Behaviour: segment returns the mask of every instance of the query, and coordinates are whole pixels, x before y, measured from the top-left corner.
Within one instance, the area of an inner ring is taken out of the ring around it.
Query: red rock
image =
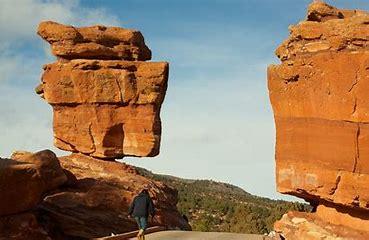
[[[127,155],[132,156],[156,156],[159,152],[161,131],[160,108],[163,101],[167,86],[168,70],[168,63],[160,63],[116,61],[74,60],[68,62],[58,62],[46,65],[42,80],[43,96],[54,108],[54,130],[55,144],[58,148],[69,151],[82,153],[101,158],[119,158]]]
[[[12,215],[0,217],[0,239],[5,240],[26,240],[24,239],[31,240],[50,240],[52,239],[48,234],[37,221],[36,216],[32,213],[21,213],[23,214]]]
[[[369,129],[367,125],[369,121],[369,71],[369,24],[369,14],[362,11],[344,10],[337,9],[324,3],[315,1],[309,8],[307,20],[289,28],[291,33],[288,39],[277,49],[276,53],[283,63],[279,65],[273,65],[268,68],[268,87],[276,124],[276,165],[277,187],[279,192],[295,195],[315,204],[330,206],[330,213],[339,223],[348,228],[354,227],[346,219],[342,209],[349,213],[360,212],[354,215],[355,222],[362,222],[366,224],[369,217],[369,152],[366,146],[369,141]],[[327,225],[335,223],[327,221]],[[332,213],[338,211],[336,215]]]
[[[97,53],[90,57],[98,60],[79,59],[67,60],[59,59],[57,62],[45,65],[41,84],[36,88],[36,92],[52,106],[54,111],[54,145],[63,150],[82,153],[90,156],[107,159],[122,158],[126,156],[151,157],[159,154],[161,133],[160,109],[166,92],[168,77],[168,63],[160,62],[126,61],[130,60],[141,60],[141,58],[122,58],[126,60],[105,60],[105,53]],[[143,38],[139,32],[118,28],[94,27],[76,28],[55,23],[46,22],[39,25],[39,34],[52,45],[68,46],[82,40],[102,44],[123,42],[135,46],[144,45]],[[86,58],[79,55],[74,58]]]
[[[276,232],[281,234],[284,238],[282,239],[293,240],[323,240],[321,239],[330,240],[367,240],[368,232],[357,230],[339,225],[334,223],[329,223],[312,213],[293,212],[289,212],[282,217],[282,219],[275,223],[274,228]]]
[[[154,222],[150,222],[151,225],[162,225],[171,228],[190,229],[189,225],[182,217],[176,208],[177,198],[177,192],[164,184],[156,181],[150,180],[138,174],[135,168],[123,163],[100,160],[78,154],[59,158],[62,166],[76,176],[77,181],[75,186],[61,189],[46,197],[40,207],[43,213],[43,217],[54,223],[56,230],[68,236],[88,238],[108,236],[112,233],[121,233],[136,230],[137,226],[133,219],[129,218],[127,213],[128,207],[134,196],[140,192],[144,187],[148,188],[157,210],[157,215]]]
[[[290,35],[288,39],[284,41],[282,45],[277,48],[276,54],[282,61],[291,60],[295,60],[296,56],[301,57],[305,55],[312,56],[308,54],[310,53],[329,51],[332,52],[345,50],[352,52],[369,47],[368,35],[369,27],[367,23],[369,21],[369,17],[367,13],[363,11],[349,10],[340,10],[330,6],[326,8],[321,6],[329,6],[324,3],[314,3],[310,5],[308,12],[308,21],[303,21],[294,26],[290,26]],[[327,13],[328,9],[332,9],[333,13]],[[324,21],[320,19],[322,17]]]
[[[366,231],[367,237],[369,232],[369,222],[368,213],[360,210],[361,209],[348,209],[344,207],[339,206],[325,203],[326,204],[320,204],[317,208],[315,215],[321,219],[323,219],[326,223],[349,227],[358,231]]]
[[[42,77],[42,87],[45,100],[52,105],[64,105],[95,104],[139,105],[152,104],[159,108],[165,96],[168,74],[168,63],[164,62],[150,62],[106,60],[74,60],[66,62],[57,62],[43,66],[45,71]]]
[[[65,25],[50,21],[41,22],[37,32],[40,36],[51,44],[52,51],[55,56],[66,59],[109,59],[132,60],[151,60],[151,51],[145,44],[143,36],[139,31],[115,27],[107,27],[99,25],[95,26],[77,28],[69,25]]]
[[[128,207],[134,196],[146,186],[149,190],[157,209],[156,220],[150,224],[165,226],[169,228],[191,229],[189,225],[182,217],[176,208],[177,192],[162,183],[150,180],[138,174],[134,168],[122,163],[100,160],[105,159],[112,160],[126,156],[150,157],[159,154],[161,131],[160,109],[166,92],[168,77],[168,62],[143,62],[151,58],[151,53],[145,44],[142,35],[137,31],[119,28],[99,26],[78,28],[45,21],[39,25],[38,34],[51,44],[52,51],[58,58],[57,62],[45,65],[41,83],[35,91],[52,106],[54,113],[53,125],[55,146],[61,149],[74,152],[71,156],[59,158],[68,180],[63,187],[48,194],[38,208],[42,222],[48,223],[47,229],[52,235],[85,239],[108,236],[112,233],[121,233],[137,229],[135,221],[127,216]]]
[[[0,216],[22,212],[34,208],[42,199],[43,194],[56,188],[66,182],[67,178],[63,171],[55,154],[48,150],[44,150],[33,154],[24,152],[13,154],[12,159],[0,159],[0,190],[1,194],[0,203]]]

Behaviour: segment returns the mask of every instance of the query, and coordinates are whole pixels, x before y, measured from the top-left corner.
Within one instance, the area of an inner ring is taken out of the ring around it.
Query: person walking
[[[155,212],[155,208],[152,200],[147,189],[145,188],[135,197],[130,205],[128,213],[130,217],[134,217],[137,223],[139,230],[137,237],[140,240],[144,240],[145,238],[144,234],[147,227],[148,219],[149,215],[151,215],[153,219],[154,218]]]

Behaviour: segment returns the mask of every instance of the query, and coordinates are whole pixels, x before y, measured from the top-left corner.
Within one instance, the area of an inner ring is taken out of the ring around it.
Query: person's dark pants
[[[141,229],[145,231],[147,227],[147,217],[135,217],[135,219],[138,225],[139,229]]]

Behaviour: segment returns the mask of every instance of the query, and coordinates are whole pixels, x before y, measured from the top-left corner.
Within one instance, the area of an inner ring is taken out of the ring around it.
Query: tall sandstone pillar
[[[277,231],[283,232],[287,239],[339,239],[369,239],[369,13],[363,11],[338,9],[319,1],[314,1],[309,7],[306,20],[289,27],[290,35],[275,52],[282,64],[268,66],[268,84],[270,99],[274,113],[276,129],[276,173],[277,187],[279,192],[296,196],[304,199],[317,207],[316,212],[311,214],[293,213],[286,214],[275,226]]]

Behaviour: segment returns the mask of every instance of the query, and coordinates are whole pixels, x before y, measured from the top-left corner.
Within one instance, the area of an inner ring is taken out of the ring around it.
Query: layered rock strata
[[[338,9],[316,0],[309,6],[307,19],[290,28],[290,36],[275,52],[281,61],[281,65],[273,65],[268,68],[268,87],[276,124],[276,174],[278,191],[300,197],[319,207],[316,217],[322,217],[326,221],[362,231],[369,231],[369,147],[369,102],[368,98],[369,74],[369,14],[363,11]],[[352,224],[346,220],[346,213],[352,213],[352,220],[359,224]]]
[[[52,22],[44,22],[39,25],[38,34],[44,39],[50,43],[54,55],[58,56],[58,61],[45,65],[41,84],[35,89],[54,109],[54,145],[61,149],[100,158],[110,159],[121,158],[125,156],[135,156],[139,157],[154,156],[159,155],[161,132],[160,109],[166,92],[168,76],[168,62],[144,62],[151,58],[151,52],[145,44],[140,32],[133,30],[111,27],[100,26],[77,28]]]

